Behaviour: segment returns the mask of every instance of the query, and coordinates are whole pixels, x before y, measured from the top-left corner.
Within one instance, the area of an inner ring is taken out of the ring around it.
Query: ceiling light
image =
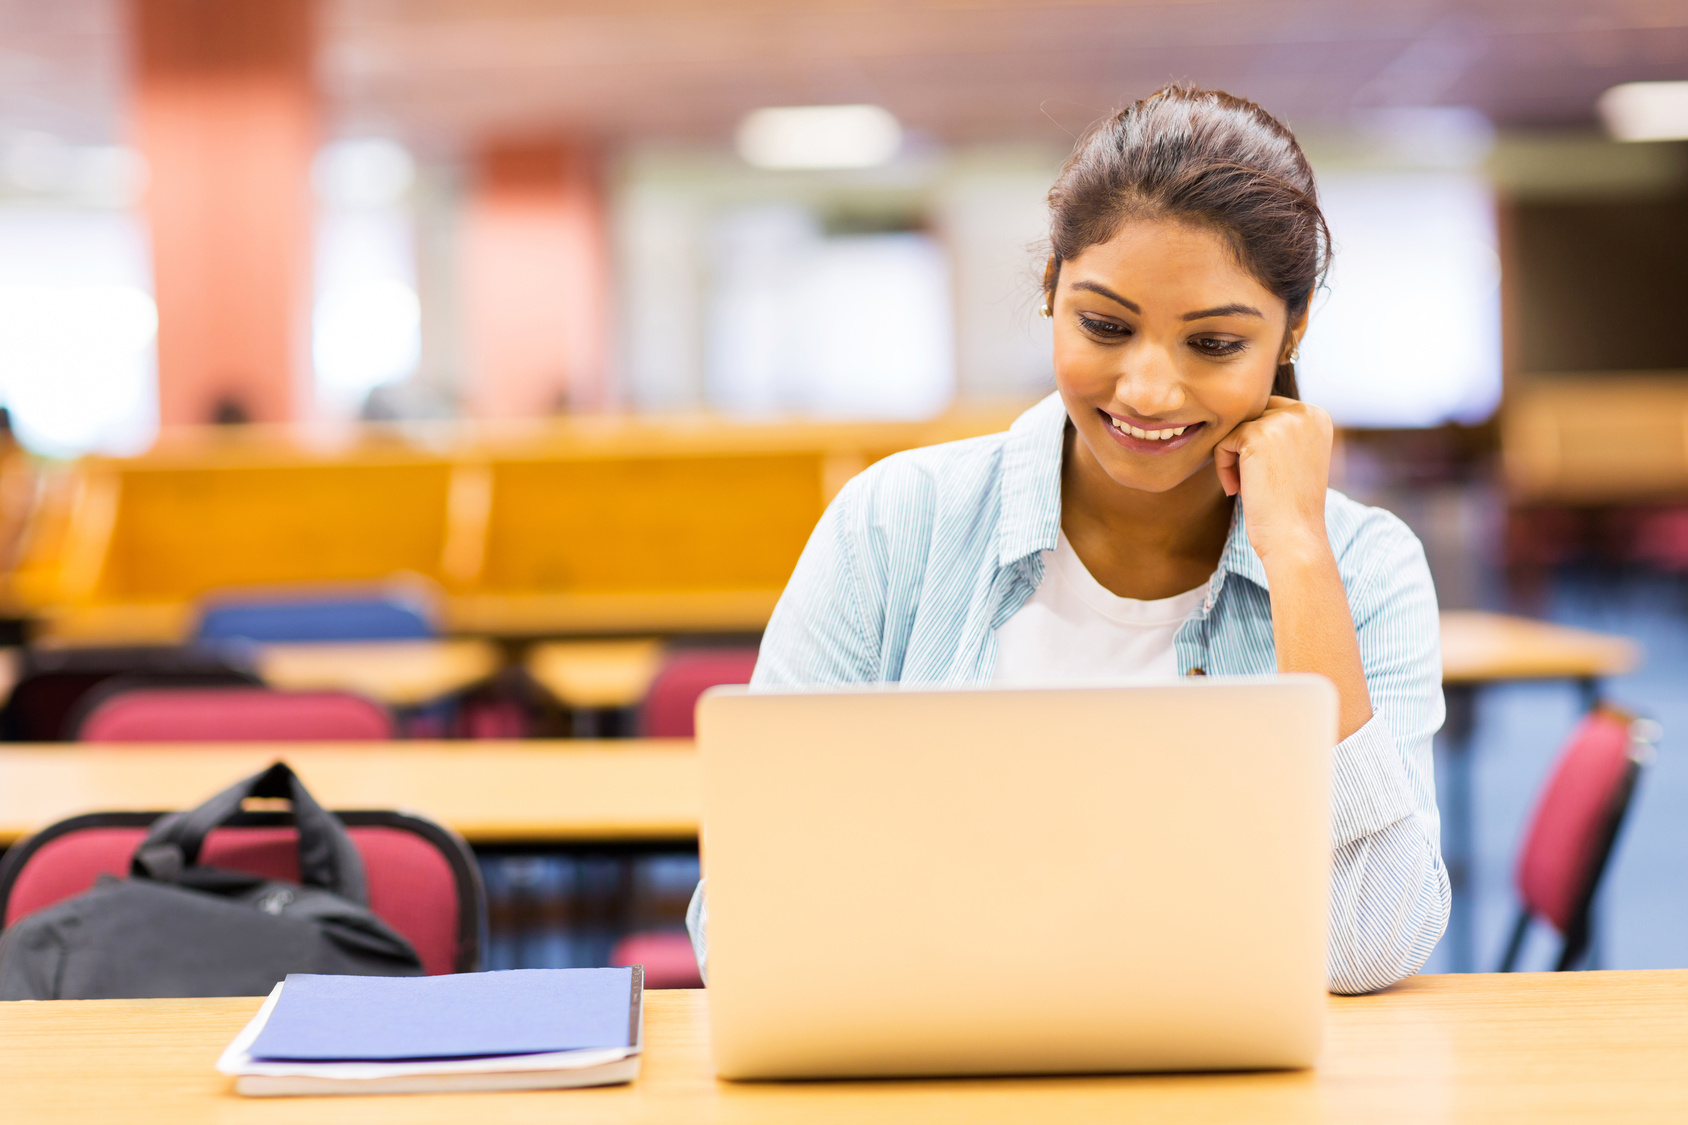
[[[771,169],[832,169],[872,167],[889,161],[901,146],[902,130],[894,115],[874,104],[763,108],[746,115],[736,133],[739,154],[753,166]]]
[[[1597,109],[1609,133],[1621,141],[1652,141],[1688,139],[1688,81],[1650,81],[1621,84],[1606,90],[1597,101]]]

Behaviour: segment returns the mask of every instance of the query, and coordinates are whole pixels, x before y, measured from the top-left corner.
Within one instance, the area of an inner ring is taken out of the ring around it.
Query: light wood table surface
[[[631,592],[498,594],[461,592],[441,598],[443,625],[453,634],[519,638],[621,634],[752,633],[764,629],[782,592],[781,585],[768,588]],[[181,644],[192,636],[196,614],[194,602],[177,601],[68,607],[43,607],[37,616],[44,635],[70,644]]]
[[[547,642],[532,646],[524,662],[529,674],[561,703],[573,709],[629,708],[643,700],[660,668],[665,651],[661,641],[653,639],[597,641]]]
[[[758,632],[765,627],[782,591],[778,585],[760,589],[573,594],[459,594],[447,598],[443,606],[445,624],[456,633],[517,637],[522,636],[665,633]]]
[[[296,643],[264,645],[258,652],[258,671],[268,685],[285,690],[343,690],[361,693],[391,706],[414,706],[464,690],[493,676],[502,663],[497,645],[480,638],[376,642]]]
[[[489,1123],[713,1123],[1086,1122],[1411,1123],[1681,1122],[1688,1119],[1688,971],[1483,975],[1414,978],[1379,996],[1330,999],[1328,1040],[1320,1065],[1311,1071],[1232,1074],[741,1084],[716,1082],[708,1062],[705,991],[647,993],[647,1048],[641,1077],[630,1086],[547,1092],[321,1099],[242,1099],[212,1067],[216,1056],[261,1003],[257,998],[0,1004],[0,1115],[12,1122],[187,1124],[203,1122]]]
[[[1476,611],[1445,611],[1440,615],[1444,683],[1471,683],[1531,679],[1590,679],[1622,674],[1635,670],[1641,660],[1638,645],[1628,638],[1576,629],[1523,617]]]
[[[0,744],[0,846],[67,816],[96,811],[169,810],[190,807],[281,757],[290,763],[322,804],[337,809],[405,809],[420,812],[452,828],[473,843],[531,843],[695,838],[699,827],[701,783],[693,745],[689,740],[548,740],[488,741],[319,744],[155,745],[125,747],[73,744]]]

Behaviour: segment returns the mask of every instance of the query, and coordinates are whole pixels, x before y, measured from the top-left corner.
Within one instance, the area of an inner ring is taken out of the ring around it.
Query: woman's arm
[[[1350,737],[1374,717],[1349,602],[1329,541],[1321,529],[1322,550],[1310,549],[1299,553],[1275,555],[1272,563],[1265,563],[1271,598],[1274,640],[1278,670],[1283,673],[1306,672],[1322,674],[1336,685],[1339,695],[1339,740]]]
[[[882,594],[863,580],[852,535],[862,478],[852,479],[827,508],[805,547],[764,632],[752,681],[753,689],[871,682],[880,678],[879,622],[882,618]]]
[[[1358,993],[1384,987],[1420,969],[1446,928],[1451,892],[1439,845],[1440,823],[1435,803],[1432,742],[1443,720],[1438,612],[1430,573],[1417,539],[1395,518],[1373,511],[1348,549],[1358,565],[1351,570],[1352,611],[1376,716],[1335,748],[1333,759],[1333,863],[1330,912],[1329,974],[1332,991]]]
[[[1279,672],[1315,672],[1329,678],[1340,693],[1339,739],[1349,738],[1373,717],[1355,626],[1326,526],[1325,505],[1333,427],[1328,414],[1316,406],[1273,395],[1263,416],[1238,427],[1216,447],[1215,460],[1222,486],[1229,495],[1241,494],[1249,540],[1265,569],[1271,597],[1274,639]]]
[[[856,497],[861,487],[860,476],[847,484],[826,510],[810,538],[765,630],[752,680],[752,689],[868,682],[878,678],[879,656],[875,622],[883,615],[873,589],[863,584],[849,533]],[[697,884],[685,916],[701,977],[708,978],[708,923],[707,878]]]
[[[1364,563],[1352,590],[1346,588],[1330,545],[1324,512],[1331,434],[1330,418],[1317,408],[1274,397],[1264,415],[1227,436],[1216,453],[1216,466],[1227,493],[1241,493],[1247,531],[1267,573],[1279,670],[1323,673],[1338,687],[1340,741],[1333,753],[1333,863],[1330,910],[1329,980],[1333,992],[1356,993],[1384,987],[1419,969],[1446,927],[1450,887],[1440,853],[1430,743],[1442,720],[1438,624],[1433,585],[1419,544],[1399,522],[1379,514],[1350,545]]]

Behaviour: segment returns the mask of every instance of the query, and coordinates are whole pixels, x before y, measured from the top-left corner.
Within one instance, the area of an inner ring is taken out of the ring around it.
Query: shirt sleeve
[[[1433,738],[1443,721],[1439,621],[1433,583],[1420,543],[1398,520],[1380,513],[1348,549],[1364,566],[1348,588],[1374,717],[1335,748],[1333,756],[1333,864],[1330,906],[1328,972],[1331,991],[1352,995],[1382,988],[1418,971],[1447,927],[1451,891],[1439,844],[1440,823],[1434,796]]]
[[[854,548],[848,537],[857,511],[860,477],[848,483],[829,506],[814,530],[765,630],[752,680],[752,689],[869,682],[878,678],[878,631],[870,628],[864,606],[872,603],[861,579]],[[699,970],[707,983],[708,944],[707,878],[697,884],[685,917]]]
[[[865,582],[852,535],[863,485],[860,476],[847,484],[826,510],[807,543],[764,632],[752,683],[752,689],[864,683],[879,679],[879,629],[871,623],[874,599]]]
[[[701,879],[695,888],[686,913],[686,922],[700,976],[707,985],[708,942],[707,921],[708,916],[706,892],[707,879]]]

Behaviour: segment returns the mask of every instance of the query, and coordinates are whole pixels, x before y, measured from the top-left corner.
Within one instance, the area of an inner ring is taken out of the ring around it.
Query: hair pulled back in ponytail
[[[1126,221],[1143,218],[1176,220],[1208,226],[1226,237],[1244,269],[1286,304],[1291,324],[1301,316],[1330,265],[1330,233],[1318,204],[1312,171],[1294,136],[1283,124],[1255,104],[1223,92],[1171,84],[1097,124],[1078,144],[1049,193],[1051,256],[1044,277],[1045,300],[1052,304],[1061,264],[1113,236]],[[1279,364],[1272,393],[1298,398],[1293,363]]]

